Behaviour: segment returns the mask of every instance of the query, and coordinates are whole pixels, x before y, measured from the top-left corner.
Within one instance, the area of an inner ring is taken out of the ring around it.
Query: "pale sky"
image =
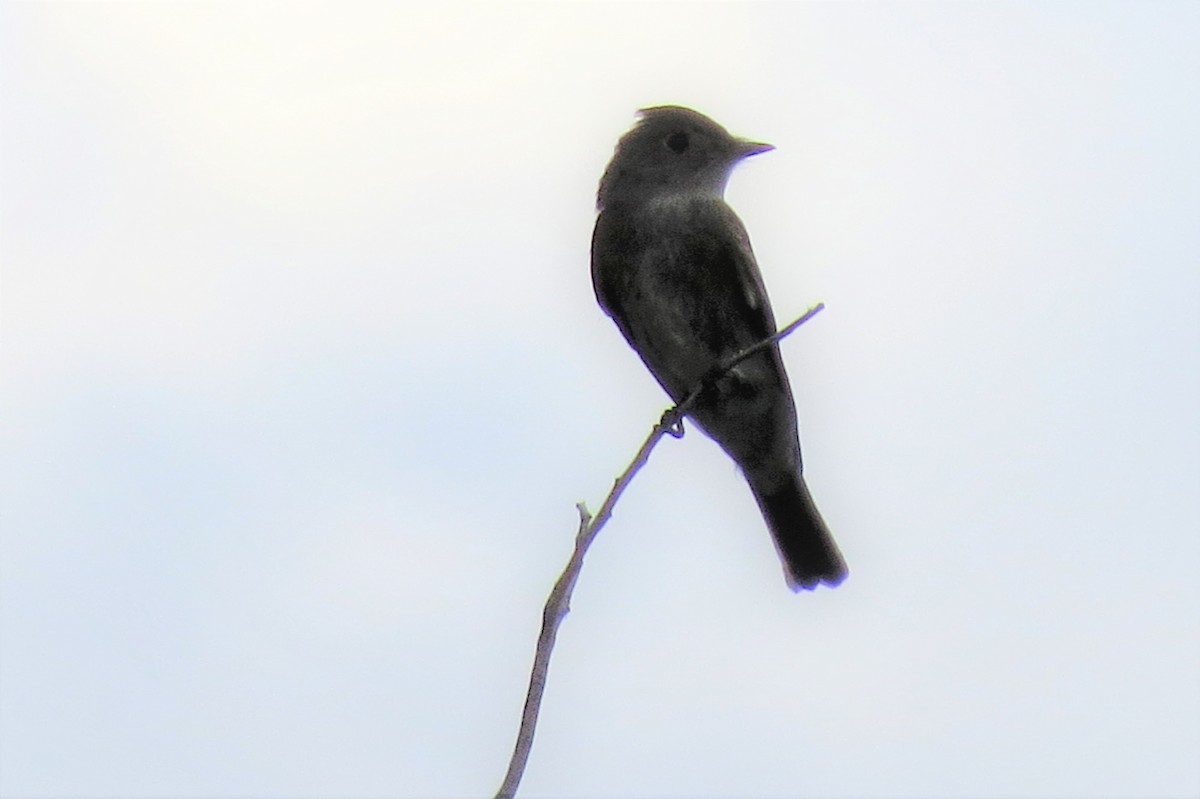
[[[808,482],[851,567],[841,588],[792,595],[745,482],[717,447],[697,432],[661,444],[593,548],[561,632],[522,797],[1195,797],[1200,791],[1200,4],[1174,3],[381,4],[4,2],[0,7],[0,452],[0,795],[7,797],[470,797],[497,789],[513,742],[544,598],[571,550],[578,500],[596,507],[668,401],[593,299],[587,260],[597,178],[638,107],[683,103],[776,150],[738,168],[727,196],[745,221],[781,322],[824,300],[828,308],[782,346],[799,407]]]

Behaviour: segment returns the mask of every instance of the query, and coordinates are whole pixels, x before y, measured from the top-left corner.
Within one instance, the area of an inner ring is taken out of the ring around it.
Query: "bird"
[[[744,225],[723,197],[732,169],[745,158],[775,149],[771,145],[735,137],[712,119],[687,107],[666,105],[640,109],[634,126],[620,138],[599,183],[591,251],[591,274],[596,300],[668,395],[678,404],[699,387],[704,390],[686,415],[736,463],[748,483],[781,558],[786,582],[793,591],[840,584],[848,574],[845,562],[804,480],[795,404],[777,341],[720,373],[721,363],[777,332],[772,307]]]

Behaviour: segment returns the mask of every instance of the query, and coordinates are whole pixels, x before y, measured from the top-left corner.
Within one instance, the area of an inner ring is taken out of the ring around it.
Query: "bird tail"
[[[841,583],[847,575],[847,568],[839,550],[815,505],[802,475],[796,474],[782,483],[766,488],[751,482],[751,488],[773,536],[776,547],[783,562],[789,586],[795,591],[801,588],[810,590],[823,583],[832,587]]]

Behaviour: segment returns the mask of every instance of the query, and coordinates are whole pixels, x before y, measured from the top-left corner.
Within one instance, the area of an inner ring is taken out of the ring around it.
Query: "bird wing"
[[[593,238],[592,263],[593,282],[598,302],[669,393],[678,400],[724,358],[775,333],[775,321],[746,230],[730,207],[718,198],[703,198],[636,210],[607,209],[599,216]]]

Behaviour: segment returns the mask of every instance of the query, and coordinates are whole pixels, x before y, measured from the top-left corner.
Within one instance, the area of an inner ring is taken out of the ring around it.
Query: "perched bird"
[[[742,222],[722,198],[732,168],[745,157],[771,150],[773,146],[736,138],[708,117],[685,107],[663,106],[641,110],[636,125],[620,139],[598,187],[598,215],[592,242],[591,272],[597,300],[667,393],[678,403],[700,385],[723,360],[776,333],[776,324],[763,281]],[[777,343],[741,361],[707,388],[688,415],[740,466],[772,534],[792,590],[841,583],[847,569],[803,479],[795,406]]]

